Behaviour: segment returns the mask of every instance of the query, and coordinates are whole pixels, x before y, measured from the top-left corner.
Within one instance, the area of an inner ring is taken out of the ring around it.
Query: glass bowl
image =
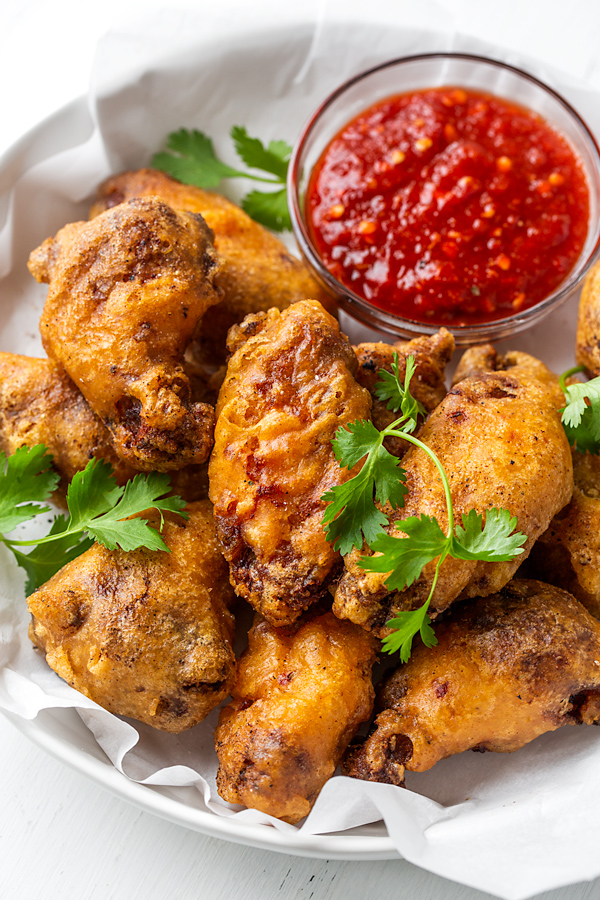
[[[600,152],[595,138],[581,117],[558,93],[524,71],[491,59],[459,53],[436,53],[401,58],[375,67],[349,80],[330,95],[311,116],[302,130],[291,157],[288,176],[288,197],[293,229],[302,255],[318,280],[335,298],[340,308],[364,325],[394,337],[409,337],[434,333],[443,324],[453,333],[457,344],[463,346],[485,341],[500,340],[532,327],[572,296],[597,256],[600,246]],[[384,98],[416,90],[447,86],[492,94],[537,113],[569,143],[579,159],[589,186],[589,220],[586,240],[579,257],[563,282],[549,295],[532,307],[486,323],[458,325],[405,318],[382,310],[354,292],[328,271],[311,239],[305,217],[305,195],[311,172],[331,140],[357,115]]]

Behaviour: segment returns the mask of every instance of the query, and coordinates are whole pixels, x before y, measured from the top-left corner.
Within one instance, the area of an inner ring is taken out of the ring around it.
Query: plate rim
[[[178,825],[212,837],[260,849],[309,858],[367,861],[402,859],[389,836],[361,835],[355,833],[315,834],[292,833],[263,825],[260,832],[255,824],[247,824],[203,810],[188,806],[173,798],[167,796],[150,786],[132,780],[118,770],[107,757],[105,763],[39,726],[35,719],[27,719],[0,707],[0,714],[35,745],[116,796],[145,811]],[[60,707],[55,707],[46,711],[60,715]]]

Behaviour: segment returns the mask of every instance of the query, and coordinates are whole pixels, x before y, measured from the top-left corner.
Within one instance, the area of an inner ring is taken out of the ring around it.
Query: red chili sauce
[[[307,219],[311,238],[325,266],[337,279],[378,308],[400,316],[434,324],[457,325],[487,322],[519,312],[540,302],[561,284],[575,263],[586,240],[590,193],[581,163],[570,145],[537,114],[492,95],[445,87],[385,98],[356,117],[331,141],[313,171],[307,191]]]

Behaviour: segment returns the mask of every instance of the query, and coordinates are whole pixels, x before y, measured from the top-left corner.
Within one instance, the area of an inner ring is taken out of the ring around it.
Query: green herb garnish
[[[593,454],[600,454],[600,376],[584,383],[577,383],[566,386],[566,380],[573,375],[585,371],[584,366],[577,366],[561,374],[559,381],[566,400],[566,405],[562,412],[562,421],[570,444],[583,453],[587,451]]]
[[[167,139],[167,150],[156,154],[152,160],[152,165],[184,183],[207,189],[216,189],[223,179],[240,177],[274,186],[282,186],[279,190],[271,191],[253,190],[244,197],[241,204],[245,212],[256,221],[276,231],[292,228],[287,204],[286,179],[292,147],[283,141],[271,141],[266,148],[259,139],[250,137],[244,127],[233,126],[230,133],[236,152],[243,162],[251,169],[268,173],[269,177],[234,168],[224,163],[216,156],[211,139],[198,130],[181,129],[170,134]]]
[[[22,447],[11,456],[0,453],[0,541],[9,547],[28,576],[26,589],[28,595],[66,564],[89,548],[95,540],[110,549],[120,548],[127,551],[144,547],[151,550],[169,551],[160,534],[137,515],[151,508],[158,510],[162,516],[163,511],[173,511],[186,518],[185,502],[178,496],[164,497],[170,487],[169,475],[158,473],[136,476],[123,487],[116,486],[110,465],[102,460],[92,459],[83,471],[76,473],[67,491],[68,516],[57,516],[47,536],[34,540],[20,541],[4,536],[19,525],[51,509],[45,503],[58,484],[59,477],[52,469],[52,458],[42,444],[32,448]],[[22,552],[23,547],[34,547],[30,552]]]
[[[428,563],[437,560],[429,596],[419,609],[402,613],[385,624],[395,630],[383,640],[383,650],[392,653],[399,649],[402,662],[408,661],[414,636],[419,633],[428,648],[437,643],[427,611],[434,593],[441,565],[447,557],[469,560],[506,561],[521,553],[527,536],[515,531],[517,521],[505,509],[489,508],[484,519],[475,509],[462,516],[462,524],[455,524],[449,482],[439,459],[429,447],[412,434],[422,408],[410,393],[410,383],[415,367],[414,358],[408,357],[404,384],[400,380],[398,358],[396,354],[391,373],[381,373],[376,392],[379,398],[388,401],[387,407],[402,414],[380,433],[370,421],[358,421],[338,430],[333,441],[334,453],[341,466],[352,469],[361,459],[365,460],[359,474],[322,496],[328,505],[324,518],[325,531],[328,539],[344,554],[366,543],[377,556],[362,556],[358,565],[365,570],[389,574],[385,582],[387,589],[400,591],[414,583]],[[385,450],[383,442],[387,436],[399,437],[421,448],[435,464],[444,488],[448,525],[445,533],[436,518],[423,515],[395,522],[395,528],[406,536],[400,537],[383,530],[390,520],[379,507],[389,502],[394,509],[403,507],[407,489],[405,482],[406,474],[399,461]]]

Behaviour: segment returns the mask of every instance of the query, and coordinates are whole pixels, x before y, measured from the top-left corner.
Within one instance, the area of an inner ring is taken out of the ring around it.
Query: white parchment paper
[[[109,34],[99,45],[90,95],[65,108],[21,140],[0,161],[0,349],[42,356],[37,326],[46,290],[29,277],[25,264],[31,250],[67,222],[86,217],[88,204],[99,182],[114,171],[145,166],[171,130],[195,126],[211,135],[222,158],[236,163],[228,133],[233,124],[243,124],[264,140],[284,138],[292,143],[309,113],[341,81],[379,61],[412,53],[451,49],[479,53],[520,65],[560,90],[600,135],[599,74],[592,41],[583,40],[572,75],[556,71],[548,62],[468,36],[452,13],[452,3],[354,2],[307,2],[301,11],[266,15],[272,4],[223,2],[210,18],[172,9]],[[317,835],[340,831],[383,819],[399,854],[432,872],[512,900],[599,875],[600,730],[573,726],[545,736],[513,755],[466,753],[438,764],[430,773],[408,775],[408,790],[336,777],[327,783],[301,832]],[[297,828],[252,810],[236,810],[219,799],[215,787],[216,760],[212,736],[218,712],[182,736],[167,735],[111,715],[58,679],[30,644],[22,574],[9,553],[0,545],[0,709],[31,720],[43,709],[74,707],[118,770],[141,784],[185,787],[215,815],[285,832],[293,843]],[[572,363],[576,308],[572,302],[531,334],[521,336],[510,345],[539,355],[559,370]]]

